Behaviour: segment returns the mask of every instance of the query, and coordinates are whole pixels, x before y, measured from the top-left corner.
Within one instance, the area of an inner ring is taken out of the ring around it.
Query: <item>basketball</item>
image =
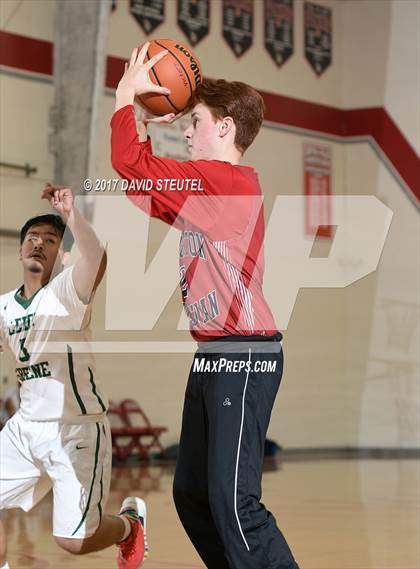
[[[144,62],[149,61],[153,56],[166,49],[169,53],[154,65],[149,73],[152,82],[171,90],[171,95],[163,95],[150,93],[136,97],[139,104],[154,115],[160,116],[170,113],[179,113],[186,108],[194,92],[202,80],[202,74],[201,65],[197,57],[189,47],[182,43],[169,39],[151,40]]]

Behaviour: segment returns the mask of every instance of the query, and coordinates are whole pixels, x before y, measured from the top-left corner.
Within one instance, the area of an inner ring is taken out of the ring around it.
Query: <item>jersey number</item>
[[[20,346],[20,350],[18,358],[20,362],[25,362],[29,360],[30,359],[30,355],[24,345],[25,341],[26,341],[26,337],[24,338],[19,340]]]

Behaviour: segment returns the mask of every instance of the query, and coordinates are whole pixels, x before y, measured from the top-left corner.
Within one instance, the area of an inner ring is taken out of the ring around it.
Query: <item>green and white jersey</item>
[[[96,378],[94,357],[87,349],[81,353],[73,350],[72,345],[75,341],[88,347],[90,339],[90,327],[91,305],[86,305],[79,299],[73,283],[72,274],[73,266],[63,271],[27,300],[18,295],[22,287],[0,296],[0,324],[1,344],[8,347],[16,359],[16,373],[21,385],[21,414],[25,419],[37,421],[56,420],[67,422],[82,422],[105,412],[108,404]]]

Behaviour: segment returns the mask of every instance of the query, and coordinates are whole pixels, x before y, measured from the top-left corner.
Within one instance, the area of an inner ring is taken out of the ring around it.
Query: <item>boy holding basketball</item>
[[[126,179],[151,179],[155,187],[150,192],[128,192],[129,200],[149,214],[181,229],[180,256],[180,282],[184,307],[190,321],[190,332],[198,344],[186,390],[178,460],[173,489],[176,508],[186,531],[206,566],[213,569],[298,569],[297,564],[271,513],[260,502],[264,444],[271,412],[282,375],[283,361],[281,338],[262,292],[264,221],[260,186],[254,169],[239,165],[242,155],[257,135],[263,119],[264,105],[261,96],[248,85],[237,82],[205,80],[195,93],[192,106],[192,124],[184,131],[192,160],[181,162],[153,155],[145,118],[136,126],[133,104],[135,96],[151,92],[168,94],[167,90],[151,83],[147,72],[166,55],[163,51],[145,63],[148,43],[140,51],[134,50],[116,92],[116,111],[112,119],[112,160],[114,168]],[[162,179],[200,179],[203,192],[161,192],[156,189],[157,180]],[[173,114],[157,118],[153,122],[171,122],[177,117]]]
[[[20,257],[23,268],[23,284],[18,288],[0,296],[0,344],[10,350],[16,360],[16,372],[21,384],[21,406],[0,432],[0,510],[20,507],[27,512],[53,489],[53,534],[58,545],[70,553],[81,554],[97,551],[114,544],[119,545],[118,563],[119,569],[136,569],[141,566],[145,552],[145,504],[138,497],[124,500],[119,516],[104,515],[109,490],[112,456],[110,427],[106,416],[107,402],[96,379],[94,358],[90,352],[74,353],[74,344],[88,344],[90,336],[89,325],[93,295],[103,276],[106,266],[105,252],[93,230],[74,206],[74,198],[71,189],[47,185],[42,195],[59,215],[48,214],[30,218],[21,229]],[[8,569],[5,531],[0,521],[0,569]],[[80,252],[80,257],[73,266],[63,269],[74,239]],[[60,346],[61,350],[49,350],[50,342]]]

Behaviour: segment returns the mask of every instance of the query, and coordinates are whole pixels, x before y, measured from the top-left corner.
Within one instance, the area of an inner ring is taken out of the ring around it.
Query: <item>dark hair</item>
[[[260,129],[264,117],[265,105],[263,98],[255,89],[244,83],[235,81],[231,82],[221,79],[216,80],[212,79],[204,78],[202,83],[198,86],[193,96],[191,103],[191,108],[197,104],[201,103],[208,107],[214,119],[218,120],[228,116],[232,117],[236,127],[235,146],[240,152],[244,153],[254,140]]]
[[[22,226],[20,233],[20,244],[22,244],[30,228],[36,225],[47,224],[52,226],[57,232],[62,240],[62,246],[64,251],[66,252],[70,251],[74,242],[73,234],[63,221],[59,215],[49,214],[43,214],[31,218]]]

